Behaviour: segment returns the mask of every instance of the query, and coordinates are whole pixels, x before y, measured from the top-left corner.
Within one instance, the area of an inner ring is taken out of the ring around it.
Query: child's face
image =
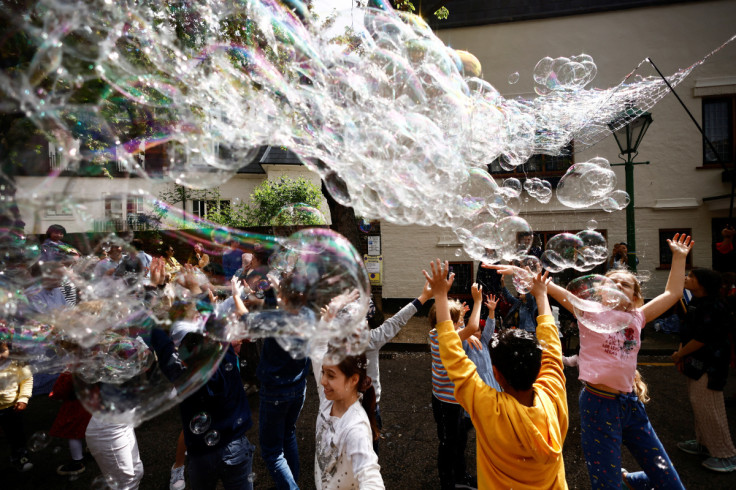
[[[7,345],[0,345],[0,361],[4,361],[9,358],[9,349]]]
[[[691,271],[690,273],[686,275],[684,284],[684,288],[690,290],[691,292],[694,291],[698,290],[700,286],[698,281]]]
[[[622,273],[615,273],[608,276],[617,286],[620,291],[625,295],[631,305],[635,304],[636,297],[635,293],[636,281],[631,275]]]
[[[325,396],[328,400],[335,401],[346,399],[357,393],[358,373],[348,377],[336,366],[330,366],[324,365],[322,368],[322,374],[320,382],[324,389]]]

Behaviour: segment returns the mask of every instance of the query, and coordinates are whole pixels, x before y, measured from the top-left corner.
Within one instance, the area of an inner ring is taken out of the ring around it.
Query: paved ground
[[[421,489],[438,487],[436,464],[436,437],[430,402],[430,356],[424,352],[386,352],[381,361],[382,383],[384,387],[382,410],[385,425],[380,456],[382,472],[387,488]],[[700,466],[700,459],[678,451],[675,446],[677,441],[692,438],[692,413],[686,396],[684,379],[667,362],[667,358],[640,356],[641,370],[651,389],[653,399],[647,408],[654,426],[689,489],[717,489],[736,488],[736,473],[724,475],[710,472]],[[168,487],[169,469],[174,457],[175,443],[180,427],[178,412],[174,409],[140,426],[137,431],[145,472],[142,489],[164,489]],[[89,488],[93,479],[99,472],[93,461],[88,464],[88,471],[74,481],[55,475],[54,468],[65,461],[68,453],[64,441],[54,441],[45,449],[34,455],[35,469],[29,473],[18,475],[7,467],[7,444],[0,439],[0,469],[3,473],[2,489],[27,488]],[[570,407],[570,426],[564,453],[568,484],[572,488],[590,488],[580,448],[578,411],[576,398],[580,388],[575,371],[567,370]],[[313,488],[314,428],[317,406],[314,385],[310,383],[305,407],[298,426],[301,459],[303,470],[299,481],[301,488]],[[32,399],[27,418],[29,433],[48,429],[59,405],[47,399]],[[256,488],[270,488],[272,483],[258,455],[254,467]],[[256,423],[248,436],[257,443],[257,394],[251,398]],[[732,435],[736,433],[736,407],[728,407]],[[475,449],[473,439],[469,446],[467,455],[470,467],[474,468]],[[727,385],[727,395],[736,392],[736,375]],[[638,468],[626,451],[625,466],[630,470]]]

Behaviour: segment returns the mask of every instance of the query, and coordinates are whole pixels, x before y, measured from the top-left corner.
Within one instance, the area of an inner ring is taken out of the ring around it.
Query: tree
[[[283,175],[277,180],[266,180],[256,188],[252,195],[248,215],[249,219],[255,226],[282,225],[312,225],[325,224],[320,211],[319,215],[310,212],[310,208],[319,211],[322,197],[321,189],[304,178],[291,179]]]

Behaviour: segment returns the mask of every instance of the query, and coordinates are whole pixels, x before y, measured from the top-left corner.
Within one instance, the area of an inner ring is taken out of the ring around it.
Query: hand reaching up
[[[448,278],[449,266],[447,260],[443,263],[438,259],[432,262],[430,264],[431,275],[425,270],[422,271],[436,298],[440,295],[446,296],[450,289],[454,280],[454,273],[450,273]]]

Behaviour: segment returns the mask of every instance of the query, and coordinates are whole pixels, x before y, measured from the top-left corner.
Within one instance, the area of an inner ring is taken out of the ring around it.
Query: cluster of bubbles
[[[365,318],[368,310],[369,282],[360,257],[344,237],[326,228],[285,229],[288,236],[257,235],[218,225],[185,213],[150,196],[139,192],[106,197],[136,204],[139,217],[146,217],[147,224],[134,242],[132,233],[99,233],[100,228],[114,228],[114,222],[101,223],[90,218],[92,209],[105,207],[105,198],[67,200],[70,215],[65,225],[86,232],[73,234],[69,243],[52,235],[39,245],[17,231],[23,253],[13,255],[13,247],[4,247],[4,267],[1,276],[0,340],[11,343],[11,359],[28,363],[34,373],[71,372],[77,397],[91,413],[114,422],[137,424],[167,410],[198,389],[214,374],[231,341],[273,337],[294,357],[311,356],[319,343],[330,343],[337,357],[364,351],[369,340]],[[139,247],[165,258],[170,246],[180,258],[189,256],[192,263],[197,248],[209,256],[212,264],[201,269],[189,264],[168,270],[142,264]],[[170,342],[175,346],[185,369],[172,380],[161,366],[157,346]],[[21,215],[41,220],[51,202],[27,199],[19,193],[13,204]],[[210,428],[207,414],[191,422],[192,433],[201,433],[206,445],[216,445],[221,435]],[[235,294],[241,299],[247,312],[244,316],[235,310]],[[302,205],[293,205],[294,213],[316,216]],[[49,443],[34,435],[30,440],[34,448]],[[73,290],[72,308],[62,293]],[[239,271],[224,271],[229,259]],[[222,369],[231,370],[237,367],[227,363]]]
[[[575,234],[569,233],[559,233],[548,240],[546,247],[540,258],[544,268],[553,273],[570,268],[583,272],[589,271],[606,260],[608,253],[606,241],[602,234],[594,230],[586,229]]]
[[[651,107],[670,90],[658,77],[636,78],[633,72],[614,88],[589,89],[598,69],[589,55],[541,59],[533,71],[538,97],[507,99],[481,77],[481,64],[468,53],[456,51],[443,44],[420,17],[392,10],[381,1],[378,8],[352,8],[322,20],[299,3],[258,0],[232,3],[190,2],[174,8],[156,1],[135,4],[104,2],[94,6],[39,0],[21,12],[3,6],[0,13],[11,31],[4,39],[29,45],[12,69],[0,73],[0,82],[16,110],[26,116],[11,128],[18,155],[29,155],[37,142],[29,134],[50,140],[68,175],[102,170],[108,161],[129,172],[155,181],[168,180],[195,190],[222,185],[251,160],[263,144],[288,148],[322,178],[332,197],[368,220],[378,218],[400,224],[421,224],[473,231],[476,225],[519,215],[521,202],[516,188],[497,184],[486,168],[494,161],[510,172],[535,154],[557,155],[574,139],[577,150],[591,146]],[[572,168],[557,193],[559,203],[572,208],[599,206],[607,210],[621,209],[628,202],[624,191],[614,191],[609,168],[596,160]],[[541,203],[549,202],[553,190],[549,182],[531,179],[522,188]],[[674,87],[705,59],[668,77]],[[143,164],[152,153],[164,155],[161,165]],[[465,249],[475,260],[483,257],[475,243]],[[285,210],[282,218],[287,221],[299,210]],[[517,83],[520,74],[512,73],[508,83]]]

